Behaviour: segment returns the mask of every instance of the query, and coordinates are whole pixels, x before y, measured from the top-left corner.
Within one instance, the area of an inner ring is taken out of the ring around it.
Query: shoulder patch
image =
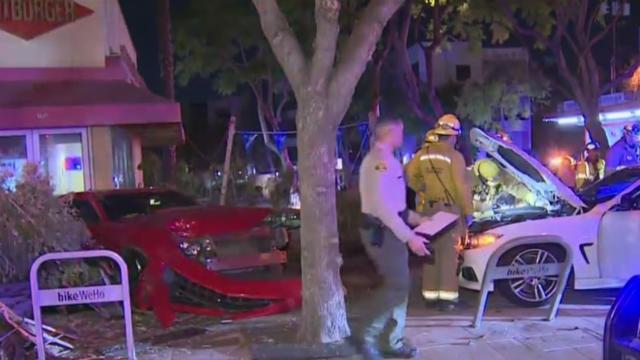
[[[375,164],[374,169],[377,171],[386,171],[388,168],[387,163],[383,161],[379,161]]]

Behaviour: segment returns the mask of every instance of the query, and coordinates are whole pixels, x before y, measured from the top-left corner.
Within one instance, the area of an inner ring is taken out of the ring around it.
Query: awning
[[[0,130],[9,130],[67,127],[108,126],[133,126],[154,125],[149,127],[176,128],[182,135],[180,105],[154,94],[144,87],[134,85],[123,80],[68,80],[64,81],[0,81]]]

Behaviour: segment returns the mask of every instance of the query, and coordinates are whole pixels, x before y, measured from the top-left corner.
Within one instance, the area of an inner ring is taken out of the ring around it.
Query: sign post
[[[506,244],[493,253],[489,260],[482,282],[478,307],[473,322],[473,327],[476,328],[480,327],[487,303],[490,288],[493,284],[495,280],[504,280],[520,278],[557,276],[557,286],[556,291],[551,300],[551,305],[546,320],[551,321],[556,317],[563,294],[567,284],[569,275],[572,265],[572,254],[571,249],[566,246],[560,241],[556,241],[547,237],[535,238],[526,238]],[[497,263],[500,258],[506,251],[515,247],[530,245],[532,246],[550,243],[560,246],[565,250],[565,257],[563,263],[548,263],[529,265],[517,265],[498,266]]]
[[[91,250],[74,252],[52,253],[41,256],[33,264],[30,271],[30,280],[31,294],[34,318],[37,353],[39,360],[44,360],[46,356],[43,334],[41,307],[110,302],[122,302],[124,307],[125,331],[128,354],[128,359],[136,360],[133,331],[127,266],[123,259],[114,252],[106,250]],[[105,257],[114,260],[120,269],[121,285],[108,285],[84,287],[45,289],[40,289],[38,279],[38,271],[41,265],[47,261]]]

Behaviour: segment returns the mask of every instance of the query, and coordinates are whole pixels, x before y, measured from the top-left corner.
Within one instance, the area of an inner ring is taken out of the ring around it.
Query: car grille
[[[271,304],[271,301],[262,299],[251,299],[239,297],[228,296],[211,290],[192,282],[180,275],[173,272],[169,278],[171,293],[171,300],[174,302],[192,306],[207,307],[217,307],[229,312],[240,311],[245,311],[257,309],[265,307]]]
[[[232,234],[220,236],[215,236],[214,238],[217,254],[221,257],[229,257],[268,252],[272,251],[274,248],[274,235],[271,231],[271,229],[266,230],[263,228],[256,228],[245,234]]]

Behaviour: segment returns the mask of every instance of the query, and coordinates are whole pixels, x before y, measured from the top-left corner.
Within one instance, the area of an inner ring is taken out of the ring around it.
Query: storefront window
[[[112,129],[112,135],[113,171],[113,184],[115,188],[136,188],[134,168],[132,161],[132,149],[130,136],[123,129]]]
[[[15,136],[0,136],[0,177],[2,179],[2,184],[6,189],[14,190],[17,181],[21,176],[23,166],[28,162],[27,145],[27,140],[25,135],[17,135]]]
[[[79,192],[85,190],[85,173],[83,157],[83,149],[82,136],[79,132],[69,134],[44,134],[39,136],[40,160],[41,169],[48,175],[51,181],[55,194],[64,194],[70,192]]]

